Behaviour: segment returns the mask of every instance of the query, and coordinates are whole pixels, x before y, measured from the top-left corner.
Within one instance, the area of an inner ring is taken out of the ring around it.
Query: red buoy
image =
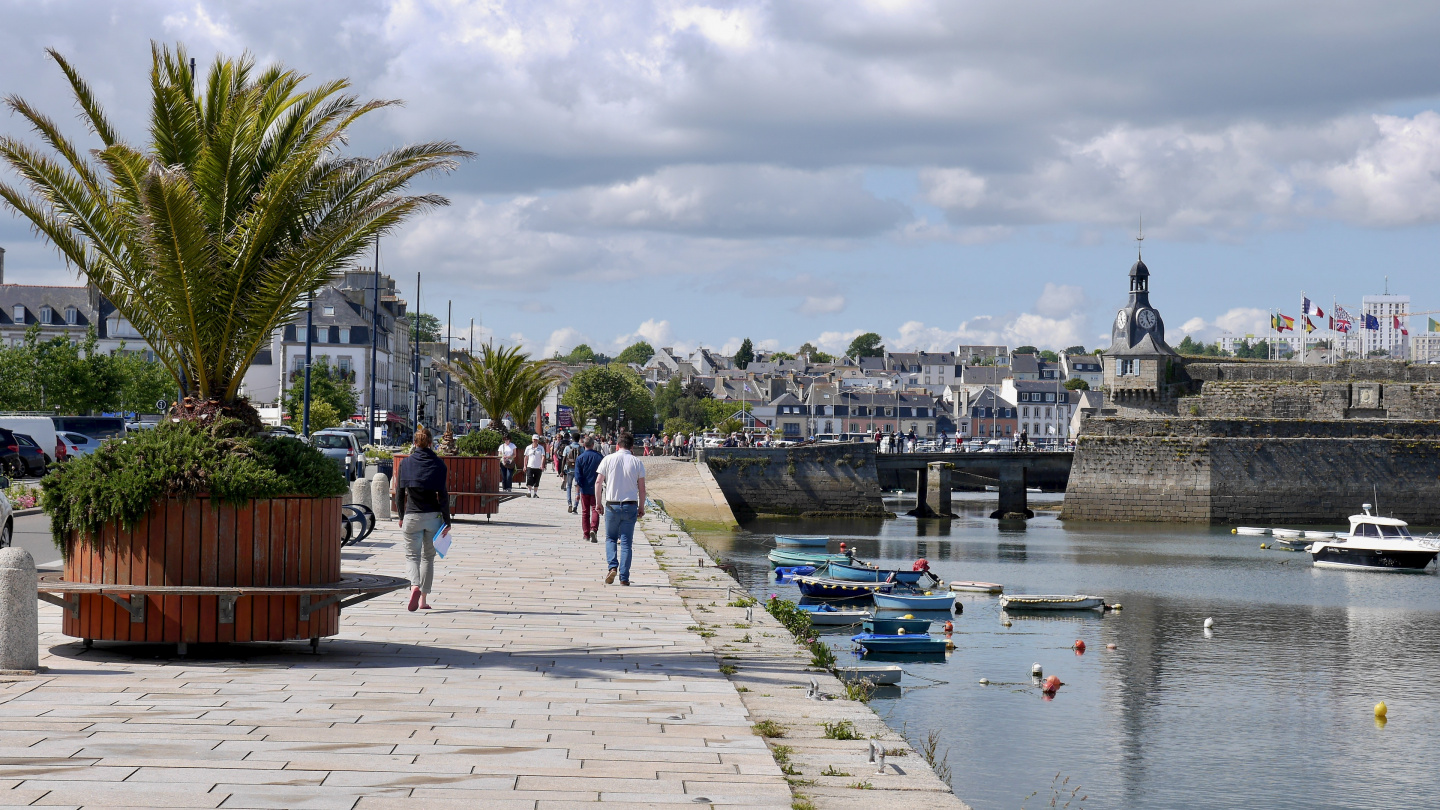
[[[947,636],[953,633],[953,622],[947,620],[944,625],[944,631]]]
[[[929,570],[928,560],[921,558],[913,562],[912,571],[916,572]]]
[[[1052,675],[1046,678],[1042,687],[1042,691],[1051,695],[1055,694],[1064,683],[1057,676]]]
[[[1078,655],[1083,655],[1086,650],[1086,643],[1082,640],[1076,640],[1072,647]]]

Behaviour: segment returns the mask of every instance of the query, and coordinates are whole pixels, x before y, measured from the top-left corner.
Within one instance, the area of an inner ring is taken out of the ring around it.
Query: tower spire
[[[1139,218],[1139,231],[1136,238],[1137,244],[1137,260],[1142,260],[1142,250],[1144,238],[1143,233],[1143,214]]]

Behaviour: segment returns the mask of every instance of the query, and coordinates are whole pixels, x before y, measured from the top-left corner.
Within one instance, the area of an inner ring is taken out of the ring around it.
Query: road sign
[[[574,426],[573,419],[573,411],[571,407],[562,405],[557,408],[557,414],[556,423],[558,427],[567,428]]]
[[[166,410],[168,404],[166,400],[161,399],[157,401],[156,406],[157,410],[162,412]]]

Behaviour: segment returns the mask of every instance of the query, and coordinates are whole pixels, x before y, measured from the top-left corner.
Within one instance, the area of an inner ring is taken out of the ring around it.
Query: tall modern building
[[[1409,327],[1410,296],[1392,294],[1364,296],[1362,300],[1363,314],[1375,316],[1378,322],[1379,330],[1359,329],[1362,346],[1362,355],[1367,356],[1378,350],[1384,350],[1391,358],[1404,359],[1409,357],[1409,339],[1396,324],[1396,317],[1407,332]]]

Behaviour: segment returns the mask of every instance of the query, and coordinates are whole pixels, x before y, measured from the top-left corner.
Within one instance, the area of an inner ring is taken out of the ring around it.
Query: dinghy
[[[890,664],[858,664],[837,667],[834,672],[842,681],[851,682],[867,681],[873,685],[896,685],[900,683],[902,672],[901,666]]]
[[[1007,610],[1084,610],[1104,608],[1104,597],[1084,595],[1010,595],[1000,597],[1001,608]]]
[[[1256,536],[1263,536],[1269,534],[1269,528],[1249,527],[1242,527],[1235,528],[1235,533],[1239,535]]]
[[[882,635],[863,633],[852,637],[851,640],[867,652],[886,653],[944,653],[947,640],[925,634]]]
[[[816,566],[830,562],[836,562],[847,563],[852,559],[850,554],[846,553],[832,554],[820,552],[809,552],[786,549],[776,549],[769,552],[768,558],[771,563],[778,566]]]
[[[841,609],[828,604],[816,605],[807,605],[803,604],[796,607],[809,614],[812,625],[818,626],[823,625],[830,626],[855,624],[867,621],[873,616],[870,611],[862,609]]]
[[[778,546],[793,547],[816,547],[823,548],[830,542],[830,536],[786,535],[775,535],[775,541]]]
[[[969,581],[950,581],[948,584],[949,590],[956,592],[1003,593],[1003,585],[996,583]]]
[[[800,576],[793,579],[803,596],[822,599],[838,600],[863,599],[877,593],[887,593],[894,587],[892,583],[871,583],[849,582],[810,576]]]
[[[1302,536],[1303,532],[1299,530],[1276,528],[1271,531],[1272,535],[1277,538],[1297,538]]]
[[[933,620],[926,618],[875,618],[864,620],[862,628],[866,633],[881,635],[897,635],[902,628],[907,634],[927,633]]]
[[[919,570],[881,569],[871,565],[853,562],[848,563],[830,562],[825,571],[831,579],[862,582],[882,582],[892,580],[902,585],[915,585],[923,576],[930,576],[927,570]]]
[[[947,610],[954,606],[956,595],[952,592],[946,592],[939,594],[907,594],[875,593],[875,603],[877,608],[919,610]]]

